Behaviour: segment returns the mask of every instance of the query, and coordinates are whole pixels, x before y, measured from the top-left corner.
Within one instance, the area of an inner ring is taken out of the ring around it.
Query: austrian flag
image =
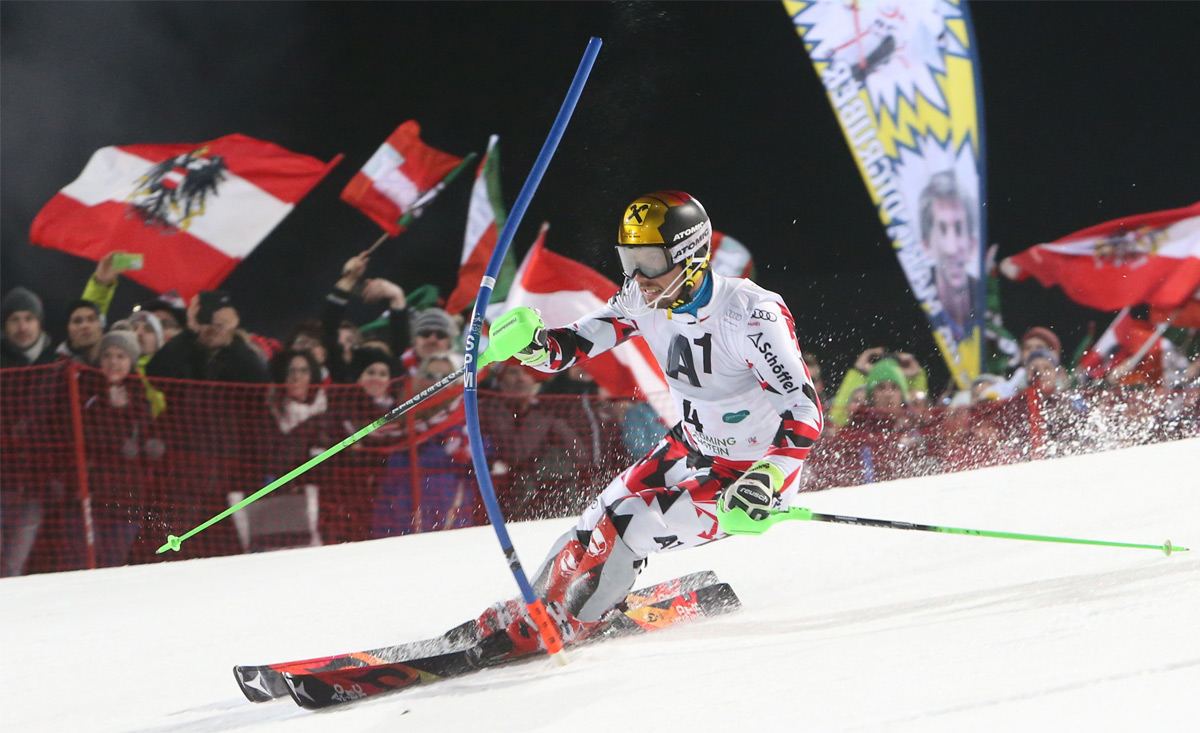
[[[374,221],[392,237],[398,236],[406,228],[409,215],[415,216],[457,172],[465,160],[425,145],[419,137],[420,128],[417,122],[410,120],[402,124],[394,131],[346,186],[341,195],[342,200],[357,208]]]
[[[97,261],[113,250],[143,254],[144,266],[125,275],[159,293],[175,288],[185,299],[202,290],[215,288],[290,212],[342,157],[327,163],[238,133],[204,143],[127,145],[105,147],[94,153],[79,177],[56,194],[35,217],[30,232],[31,242]]]
[[[1167,309],[1180,307],[1194,297],[1200,284],[1200,202],[1187,207],[1139,215],[1099,224],[1047,244],[1038,245],[1001,262],[1000,270],[1011,279],[1020,280],[1032,275],[1044,286],[1060,285],[1071,299],[1083,305],[1101,310],[1114,310],[1144,304]]]

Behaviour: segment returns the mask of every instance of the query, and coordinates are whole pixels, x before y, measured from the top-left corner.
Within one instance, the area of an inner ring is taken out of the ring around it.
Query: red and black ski
[[[479,641],[475,620],[463,623],[435,638],[356,652],[264,665],[238,665],[233,668],[235,678],[246,697],[252,702],[265,702],[290,694],[283,676],[284,672],[320,672],[421,659],[470,648]],[[716,574],[711,571],[701,571],[630,592],[624,603],[627,609],[635,609],[650,603],[699,589],[718,582]]]
[[[482,652],[479,645],[468,648],[400,662],[376,664],[313,672],[283,672],[283,677],[294,700],[303,708],[318,709],[423,684],[460,676],[480,669],[542,656],[541,651],[515,658],[492,659]],[[740,607],[740,601],[728,584],[718,583],[613,614],[602,631],[589,636],[581,645],[608,638],[643,633],[702,618],[731,612]]]

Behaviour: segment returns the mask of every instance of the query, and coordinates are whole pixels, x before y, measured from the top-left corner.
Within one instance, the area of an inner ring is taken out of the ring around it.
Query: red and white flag
[[[1150,382],[1162,382],[1165,354],[1173,350],[1173,345],[1162,335],[1168,324],[1148,321],[1133,317],[1129,308],[1123,308],[1103,334],[1097,340],[1081,357],[1075,371],[1078,376],[1091,380],[1101,379],[1113,368],[1136,356],[1142,357],[1132,367],[1132,372],[1120,381],[1124,384],[1136,384]]]
[[[447,301],[445,310],[454,315],[473,305],[507,215],[501,194],[499,137],[492,134],[484,159],[478,167],[470,201],[457,284]],[[493,288],[491,302],[495,304],[505,301],[517,268],[514,256],[510,248],[505,257]]]
[[[523,306],[538,309],[547,325],[553,327],[569,324],[602,306],[619,289],[615,283],[583,264],[547,250],[544,244],[549,225],[544,223],[536,242],[526,255],[510,288],[505,309]],[[638,337],[581,364],[597,383],[613,396],[645,399],[669,426],[679,421],[662,372],[645,341]]]
[[[1123,218],[1097,225],[1046,244],[1035,246],[1002,262],[999,269],[1011,279],[1020,280],[1032,275],[1044,286],[1059,285],[1072,300],[1088,307],[1110,311],[1141,304],[1174,309],[1189,300],[1200,286],[1200,203],[1187,207]]]
[[[411,212],[416,215],[418,209],[432,200],[464,160],[426,145],[419,139],[420,127],[416,121],[410,120],[403,123],[394,131],[346,186],[340,196],[343,201],[357,208],[374,221],[392,237],[398,236],[406,227],[407,222],[400,221]]]
[[[30,232],[31,242],[97,261],[112,251],[143,254],[143,269],[125,271],[126,276],[159,293],[175,288],[186,300],[200,290],[214,289],[293,210],[295,206],[341,158],[340,154],[330,163],[289,151],[277,145],[235,133],[206,143],[125,145],[105,147],[95,152],[79,177],[56,194],[35,217]]]

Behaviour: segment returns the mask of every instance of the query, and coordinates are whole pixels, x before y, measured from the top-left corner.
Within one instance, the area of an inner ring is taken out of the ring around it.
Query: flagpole
[[[1165,320],[1159,324],[1134,355],[1113,368],[1110,373],[1113,378],[1118,380],[1130,373],[1137,366],[1170,326],[1173,321],[1183,309],[1182,305]]]

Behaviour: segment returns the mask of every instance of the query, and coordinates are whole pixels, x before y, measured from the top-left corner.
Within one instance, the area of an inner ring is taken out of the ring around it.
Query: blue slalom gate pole
[[[477,385],[477,351],[486,310],[503,260],[523,216],[560,141],[584,87],[602,43],[601,39],[592,37],[548,136],[501,232],[485,273],[474,306],[465,344],[465,364],[464,389],[466,420],[473,465],[479,489],[490,521],[531,615],[537,625],[549,653],[561,661],[562,640],[555,624],[549,619],[543,603],[535,594],[509,537],[490,476],[479,420]]]

